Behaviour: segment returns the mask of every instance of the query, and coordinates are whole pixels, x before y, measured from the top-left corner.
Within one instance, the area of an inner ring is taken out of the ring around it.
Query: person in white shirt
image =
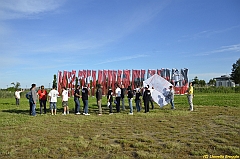
[[[171,109],[175,109],[174,102],[174,91],[173,86],[170,86],[169,89],[169,94],[168,95],[170,100],[171,108]]]
[[[149,85],[147,85],[148,89],[149,90],[150,90],[151,95],[149,103],[150,101],[152,108],[153,110],[154,108],[153,100],[152,96],[154,88],[155,87],[150,88]]]
[[[121,90],[118,84],[117,83],[117,87],[115,91],[116,97],[116,109],[119,114],[120,111],[120,104],[121,94]]]
[[[15,94],[16,104],[17,105],[21,104],[20,103],[20,93],[23,91],[21,90],[22,91],[16,90]]]
[[[67,91],[66,87],[63,88],[62,97],[62,105],[64,109],[63,115],[69,114],[68,101],[68,89]]]
[[[53,86],[53,89],[49,92],[48,96],[49,96],[50,105],[51,115],[56,115],[57,105],[56,106],[57,101],[57,97],[59,94],[60,93],[56,90],[56,86]],[[53,110],[54,108],[54,112],[53,114]]]

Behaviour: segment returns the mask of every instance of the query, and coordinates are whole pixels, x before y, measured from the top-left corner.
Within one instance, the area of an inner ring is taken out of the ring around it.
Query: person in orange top
[[[40,90],[38,90],[39,101],[40,105],[40,114],[42,114],[43,112],[42,110],[44,106],[44,115],[45,113],[46,115],[46,105],[47,97],[48,93],[47,92],[44,88],[44,86],[42,85]]]

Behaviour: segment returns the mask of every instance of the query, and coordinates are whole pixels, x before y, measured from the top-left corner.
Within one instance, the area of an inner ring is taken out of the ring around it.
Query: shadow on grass
[[[15,105],[17,104],[9,103],[0,103],[3,105]]]
[[[29,115],[29,110],[13,109],[8,109],[10,110],[2,110],[2,112],[13,113],[20,114],[24,114]]]

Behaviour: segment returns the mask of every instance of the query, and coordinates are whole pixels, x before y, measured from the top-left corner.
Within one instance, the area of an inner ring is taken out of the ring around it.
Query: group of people
[[[143,112],[148,113],[149,109],[150,102],[153,110],[154,108],[152,96],[152,92],[154,88],[150,88],[149,85],[143,88],[138,87],[135,89],[133,91],[129,85],[126,90],[123,84],[121,87],[117,84],[114,93],[111,87],[109,87],[107,95],[107,105],[109,108],[109,115],[113,115],[113,103],[117,104],[116,105],[116,112],[119,113],[120,111],[120,106],[122,102],[122,110],[125,111],[125,105],[124,100],[126,94],[127,96],[129,107],[129,115],[133,115],[133,106],[132,104],[133,100],[134,95],[135,97],[136,109],[139,113],[141,110],[141,98],[142,96],[145,111]],[[47,112],[46,104],[48,100],[50,103],[50,109],[51,115],[56,115],[57,111],[57,97],[59,96],[59,92],[56,90],[56,86],[53,86],[52,90],[48,93],[42,85],[37,92],[36,84],[32,84],[30,91],[25,95],[29,99],[30,109],[30,115],[35,116],[36,114],[36,107],[37,99],[39,99],[40,107],[40,114],[46,114]],[[90,115],[88,109],[88,95],[90,90],[86,84],[80,91],[80,85],[77,86],[74,92],[74,100],[75,106],[74,113],[77,115],[81,114],[80,111],[80,98],[82,98],[83,105],[82,114],[85,115]],[[69,94],[67,89],[64,86],[62,92],[62,98],[63,115],[69,114],[69,109],[68,104]],[[98,108],[98,115],[102,115],[103,112],[102,107],[102,99],[103,95],[102,86],[98,83],[96,93],[96,97]],[[193,111],[193,90],[192,83],[190,83],[189,88],[187,92],[188,101],[190,106],[190,111]],[[175,109],[174,102],[174,91],[173,86],[169,86],[168,98],[170,99],[171,109]],[[17,93],[15,93],[16,97],[16,104],[19,104],[19,101],[17,101]],[[113,96],[115,92],[115,97]]]

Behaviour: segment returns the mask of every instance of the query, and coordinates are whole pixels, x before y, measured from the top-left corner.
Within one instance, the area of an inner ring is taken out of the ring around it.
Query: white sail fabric
[[[154,101],[155,102],[161,107],[168,104],[169,102],[168,94],[169,90],[169,86],[172,86],[172,84],[160,76],[156,74],[147,79],[148,80],[143,81],[143,85],[144,87],[148,85],[149,85],[149,88],[155,87],[154,88],[152,92],[152,97]]]

